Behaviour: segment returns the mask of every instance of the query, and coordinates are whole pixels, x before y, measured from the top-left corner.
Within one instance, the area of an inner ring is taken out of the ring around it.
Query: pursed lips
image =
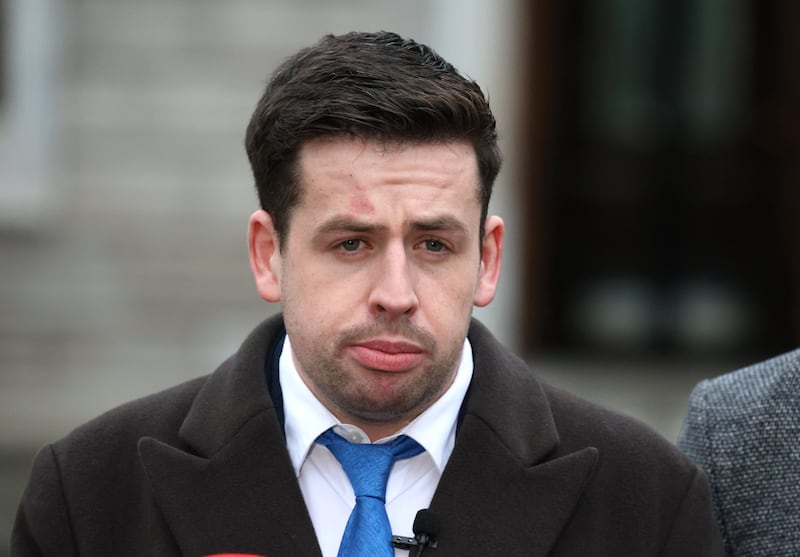
[[[375,339],[356,343],[350,346],[358,363],[367,368],[375,370],[390,372],[400,372],[409,370],[419,365],[425,357],[425,350],[416,344],[405,341],[397,341]]]

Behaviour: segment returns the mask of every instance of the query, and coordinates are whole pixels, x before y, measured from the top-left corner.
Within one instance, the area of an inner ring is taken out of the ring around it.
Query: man
[[[688,413],[679,440],[680,445],[708,474],[711,484],[714,510],[724,541],[726,554],[733,557],[788,556],[800,555],[800,454],[800,406],[797,393],[800,380],[800,350],[796,350],[699,384],[691,394]]]
[[[14,556],[165,555],[201,556],[234,551],[269,556],[441,555],[619,555],[716,556],[719,548],[705,475],[673,446],[647,428],[543,384],[471,316],[472,307],[491,303],[498,283],[504,232],[503,220],[487,214],[491,189],[501,164],[494,119],[481,89],[424,45],[384,32],[329,36],[287,60],[273,75],[247,129],[246,144],[262,207],[249,219],[250,260],[258,291],[267,302],[282,302],[282,315],[266,320],[215,373],[112,411],[39,452],[18,515],[12,544]],[[398,442],[409,449],[386,469],[379,494],[361,494],[360,475],[372,474],[384,457],[347,456],[363,450],[384,454]],[[416,511],[430,507],[425,524],[413,532]],[[372,521],[379,534],[367,535],[359,520]],[[354,550],[350,544],[375,543],[372,550]],[[392,533],[405,539],[392,548]]]

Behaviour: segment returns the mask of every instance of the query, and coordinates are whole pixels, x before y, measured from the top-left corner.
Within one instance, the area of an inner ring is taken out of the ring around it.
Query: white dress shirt
[[[368,436],[358,427],[341,423],[315,397],[299,375],[293,359],[290,340],[287,335],[279,361],[279,376],[284,401],[287,447],[324,557],[336,557],[341,539],[349,516],[355,504],[355,497],[351,484],[340,464],[326,447],[314,443],[317,437],[327,429],[336,426],[336,432],[353,442],[369,442]],[[413,537],[412,525],[418,510],[428,507],[454,445],[458,414],[470,383],[473,371],[472,351],[469,342],[465,339],[460,363],[453,384],[436,402],[401,431],[378,442],[385,442],[401,434],[410,436],[425,448],[424,452],[414,457],[395,462],[387,484],[386,506],[393,534]],[[407,556],[410,551],[395,549],[395,557]]]

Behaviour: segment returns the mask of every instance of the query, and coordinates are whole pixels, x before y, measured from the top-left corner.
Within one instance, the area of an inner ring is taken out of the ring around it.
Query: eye
[[[424,242],[425,247],[428,251],[435,252],[441,252],[445,250],[445,245],[441,241],[434,239],[429,239]]]
[[[358,239],[348,239],[341,242],[340,246],[344,251],[351,252],[357,251],[362,245],[362,241]]]

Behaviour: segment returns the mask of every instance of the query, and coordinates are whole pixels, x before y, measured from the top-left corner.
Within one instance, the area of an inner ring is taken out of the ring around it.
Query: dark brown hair
[[[298,153],[303,142],[318,137],[339,135],[390,142],[432,142],[462,140],[470,142],[475,149],[480,179],[481,237],[493,186],[503,160],[497,144],[496,123],[486,98],[477,83],[463,76],[449,63],[427,46],[389,32],[367,33],[353,32],[344,35],[323,37],[318,43],[295,54],[277,68],[257,105],[247,129],[245,142],[261,206],[271,217],[281,242],[288,229],[292,209],[299,202],[301,194],[296,165]]]

